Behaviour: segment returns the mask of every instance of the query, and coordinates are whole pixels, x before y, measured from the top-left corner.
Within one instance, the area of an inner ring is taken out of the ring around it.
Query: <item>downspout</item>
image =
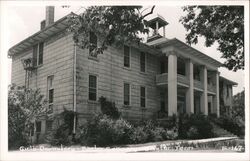
[[[76,44],[74,44],[74,55],[73,68],[74,72],[73,70],[73,90],[74,90],[73,95],[74,99],[73,97],[73,103],[74,119],[73,132],[73,136],[76,132]]]

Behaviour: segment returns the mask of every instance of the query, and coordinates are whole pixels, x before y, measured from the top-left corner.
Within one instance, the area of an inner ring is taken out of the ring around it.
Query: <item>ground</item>
[[[53,146],[46,144],[42,144],[34,146],[26,147],[20,147],[20,149],[12,152],[15,152],[57,152],[62,151],[66,152],[89,153],[115,153],[120,152],[124,153],[145,152],[183,152],[210,152],[208,153],[215,152],[244,152],[244,140],[240,139],[236,137],[217,137],[219,138],[214,138],[195,140],[179,140],[169,141],[155,142],[140,144],[134,144],[121,146],[111,147],[87,147],[78,145],[70,146],[64,146],[62,145],[58,147]]]

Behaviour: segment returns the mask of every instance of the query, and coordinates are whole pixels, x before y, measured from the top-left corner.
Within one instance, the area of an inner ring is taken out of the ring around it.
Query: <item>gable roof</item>
[[[32,35],[25,39],[20,42],[12,47],[8,50],[8,56],[10,56],[10,57],[25,50],[26,49],[33,46],[34,45],[48,38],[56,33],[60,32],[66,29],[69,25],[67,19],[68,15],[69,16],[77,15],[75,13],[71,12],[71,13],[67,15],[50,25]]]

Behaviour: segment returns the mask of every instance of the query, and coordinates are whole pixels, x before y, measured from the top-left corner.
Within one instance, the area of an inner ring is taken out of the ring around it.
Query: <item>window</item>
[[[128,83],[124,83],[124,105],[130,105],[130,85]]]
[[[141,107],[146,107],[146,88],[145,87],[141,87],[140,90],[140,103]]]
[[[52,75],[50,76],[48,76],[47,81],[48,96],[48,101],[49,105],[48,109],[49,107],[49,113],[52,113],[53,112],[53,108],[54,96],[54,91],[53,84],[54,76]]]
[[[145,72],[145,69],[146,65],[145,64],[146,60],[146,56],[144,52],[141,52],[140,55],[140,70],[141,72]]]
[[[89,100],[96,101],[97,97],[97,77],[93,75],[89,75]]]
[[[47,120],[46,123],[46,131],[51,131],[52,129],[53,121],[51,120]]]
[[[200,70],[198,66],[194,65],[193,68],[193,75],[194,79],[200,81]]]
[[[90,44],[89,49],[89,55],[95,57],[97,57],[97,55],[92,53],[93,51],[97,46],[97,37],[94,32],[90,32],[89,40]]]
[[[185,61],[183,59],[179,58],[177,60],[177,73],[181,75],[185,75]]]
[[[130,47],[125,45],[124,46],[124,66],[129,68],[130,66]]]
[[[43,52],[44,44],[43,42],[38,44],[34,46],[33,47],[33,66],[37,66],[43,64]]]
[[[36,124],[36,132],[41,132],[41,121],[37,121]]]
[[[43,63],[43,53],[44,43],[40,43],[39,46],[39,51],[38,55],[39,53],[38,65],[44,64]]]

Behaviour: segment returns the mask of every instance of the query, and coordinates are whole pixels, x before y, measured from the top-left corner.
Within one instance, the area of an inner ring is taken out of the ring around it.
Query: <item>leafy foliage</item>
[[[40,92],[40,90],[37,90],[27,89],[24,87],[17,86],[13,84],[9,86],[8,97],[8,124],[9,148],[15,148],[19,146],[24,146],[29,143],[28,142],[28,138],[33,129],[32,127],[33,123],[36,118],[37,117],[41,115],[47,115],[48,111],[49,110],[45,107],[46,102],[43,97],[44,97]]]
[[[85,12],[80,15],[75,15],[68,18],[69,22],[71,25],[69,29],[73,33],[73,37],[76,44],[80,47],[84,49],[85,48],[95,47],[96,48],[92,51],[92,55],[102,54],[105,49],[107,49],[107,46],[115,44],[116,46],[122,45],[125,43],[138,42],[142,39],[137,35],[140,33],[144,34],[149,32],[146,26],[147,22],[143,18],[152,13],[153,13],[154,7],[152,7],[150,12],[144,15],[140,12],[141,6],[91,6],[86,9]],[[90,43],[90,31],[97,35],[100,42],[99,45],[95,46],[95,44]]]
[[[107,101],[107,99],[106,98],[102,96],[102,97],[99,98],[99,101],[101,105],[101,109],[102,113],[112,118],[113,119],[118,119],[120,116],[120,114],[117,108],[116,107],[114,102]]]
[[[64,109],[64,111],[57,116],[55,117],[58,119],[64,118],[63,119],[63,123],[59,125],[57,129],[56,130],[52,132],[52,137],[47,141],[49,142],[53,145],[68,145],[73,144],[73,137],[72,133],[74,125],[74,117],[78,114],[75,112],[70,110]]]
[[[179,136],[178,137],[182,139],[197,139],[208,138],[213,137],[212,126],[209,121],[209,120],[205,115],[199,114],[194,114],[190,115],[183,115],[179,116],[178,127],[178,132]]]
[[[183,7],[183,11],[187,12],[187,16],[181,17],[180,21],[188,32],[186,36],[187,43],[192,44],[196,44],[198,41],[198,37],[201,36],[205,37],[205,45],[209,47],[216,42],[219,44],[218,50],[223,53],[222,58],[225,58],[227,60],[223,63],[228,69],[236,71],[239,69],[244,69],[244,6],[186,6],[188,7]]]
[[[129,137],[131,133],[132,126],[126,121],[122,119],[114,120],[111,119],[105,115],[96,115],[95,117],[89,120],[86,124],[81,127],[80,128],[80,138],[81,144],[88,145],[106,146],[110,145],[119,144],[125,144],[129,142]]]

